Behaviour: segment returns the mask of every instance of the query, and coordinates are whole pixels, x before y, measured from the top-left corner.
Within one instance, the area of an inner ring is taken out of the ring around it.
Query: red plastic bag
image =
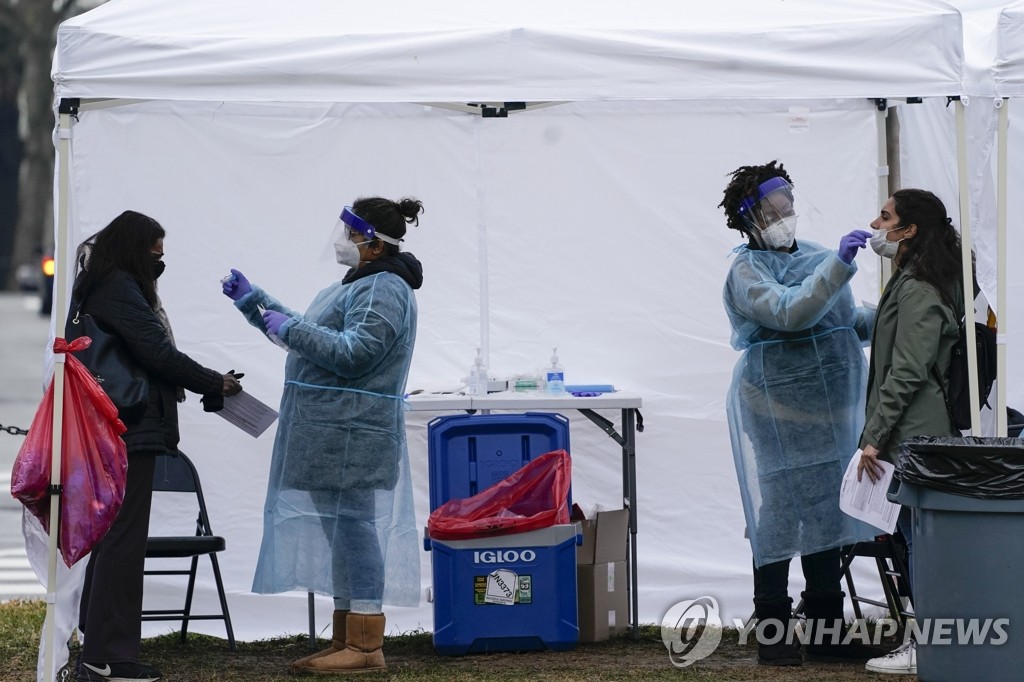
[[[450,500],[433,511],[428,518],[428,533],[431,538],[442,540],[460,540],[531,531],[569,522],[568,497],[571,479],[571,463],[569,455],[565,450],[557,450],[540,456],[506,478],[472,497]]]
[[[117,409],[82,363],[70,353],[87,347],[91,341],[86,336],[69,343],[58,337],[53,345],[54,353],[66,353],[62,431],[61,483],[63,487],[58,547],[68,568],[91,551],[108,531],[123,503],[127,470],[126,446],[120,436],[127,428],[118,418]],[[12,495],[24,504],[49,533],[50,500],[49,495],[52,449],[53,385],[51,381],[33,419],[27,436],[14,463],[11,486]]]

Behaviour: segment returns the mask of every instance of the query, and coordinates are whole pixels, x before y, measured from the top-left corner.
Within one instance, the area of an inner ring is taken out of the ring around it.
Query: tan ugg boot
[[[386,617],[382,614],[369,614],[349,613],[346,622],[346,645],[344,649],[312,660],[304,670],[310,672],[341,674],[377,671],[386,669],[385,661],[382,649]]]
[[[308,664],[313,660],[321,657],[341,651],[345,648],[346,634],[346,620],[349,610],[335,610],[333,613],[333,619],[332,642],[330,647],[307,656],[292,663],[289,668],[297,672],[309,670]]]

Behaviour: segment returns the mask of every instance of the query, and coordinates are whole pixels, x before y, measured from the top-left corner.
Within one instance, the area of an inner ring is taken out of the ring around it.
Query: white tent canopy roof
[[[739,0],[683,4],[670,0],[636,0],[626,3],[603,0],[523,0],[500,4],[463,0],[344,2],[337,0],[179,0],[115,0],[60,25],[53,75],[58,97],[233,101],[348,102],[516,101],[658,99],[730,99],[930,96],[958,94],[961,77],[961,16],[951,5],[915,0],[774,0],[762,2]]]
[[[996,91],[999,96],[1008,97],[1024,96],[1024,4],[1019,3],[1001,10],[997,26],[996,47],[996,58],[994,64],[994,76]]]

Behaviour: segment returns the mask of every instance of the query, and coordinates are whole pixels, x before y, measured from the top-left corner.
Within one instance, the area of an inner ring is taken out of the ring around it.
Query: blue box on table
[[[431,552],[434,616],[434,647],[440,654],[451,655],[494,651],[563,650],[574,648],[579,640],[576,577],[576,544],[582,539],[578,526],[567,524],[526,532],[466,540],[440,540],[424,537],[425,549]],[[555,450],[569,450],[569,421],[563,415],[547,413],[442,416],[428,424],[428,454],[430,511],[450,500],[471,497],[513,474],[536,457]]]

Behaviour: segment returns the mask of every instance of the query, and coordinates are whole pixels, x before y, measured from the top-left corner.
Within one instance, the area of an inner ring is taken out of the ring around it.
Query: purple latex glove
[[[275,335],[279,335],[280,329],[284,322],[290,319],[290,317],[284,314],[271,310],[265,310],[262,316],[268,332]]]
[[[237,301],[252,291],[251,285],[245,276],[239,271],[235,269],[231,269],[231,276],[222,281],[222,289],[223,293],[234,301]]]
[[[845,264],[851,264],[857,254],[857,250],[865,247],[869,238],[871,237],[871,233],[863,230],[854,230],[841,238],[840,245],[838,249],[838,256]]]

